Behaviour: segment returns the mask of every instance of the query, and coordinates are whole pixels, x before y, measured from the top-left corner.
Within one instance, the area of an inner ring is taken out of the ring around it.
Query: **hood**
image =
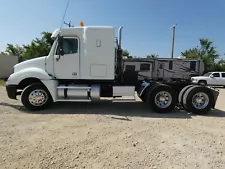
[[[15,65],[14,68],[14,72],[17,72],[23,69],[29,68],[30,67],[34,67],[39,68],[45,70],[45,60],[46,56],[42,56],[44,57],[40,57],[32,59],[25,61],[22,62]]]
[[[206,79],[211,77],[205,76],[195,76],[191,78],[194,79]]]

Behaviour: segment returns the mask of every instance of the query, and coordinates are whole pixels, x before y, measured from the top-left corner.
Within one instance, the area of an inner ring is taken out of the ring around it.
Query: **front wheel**
[[[170,86],[163,84],[159,85],[157,85],[148,92],[148,99],[147,101],[150,105],[153,110],[158,113],[166,113],[170,112],[174,109],[176,102],[176,95],[174,91]]]
[[[33,111],[37,110],[41,110],[49,106],[52,102],[52,98],[49,92],[45,86],[43,84],[39,83],[34,83],[36,84],[32,84],[26,87],[22,93],[21,100],[21,101],[25,108],[26,108]]]

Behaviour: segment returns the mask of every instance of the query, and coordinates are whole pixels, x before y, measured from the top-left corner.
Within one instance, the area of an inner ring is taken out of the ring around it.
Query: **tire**
[[[42,110],[48,107],[53,101],[51,96],[49,92],[45,86],[43,84],[39,83],[35,83],[26,87],[23,91],[21,97],[21,101],[25,108],[31,110],[31,111]],[[40,94],[38,98],[37,97],[35,98],[35,94]],[[37,100],[34,99],[40,99],[39,100],[39,104]],[[30,96],[30,100],[29,98]],[[41,102],[42,100],[42,104]]]
[[[144,102],[145,103],[148,98],[147,97],[149,90],[150,90],[155,86],[159,84],[157,81],[156,83],[155,83],[152,85],[147,87],[143,92],[141,96],[138,97],[143,101],[141,102]]]
[[[180,91],[180,92],[178,96],[178,102],[180,105],[180,106],[184,107],[182,98],[183,98],[184,93],[191,87],[195,85],[189,85],[185,87]]]
[[[139,98],[143,101],[141,102],[146,102],[146,95],[145,97],[146,93],[147,92],[143,92],[143,93]]]
[[[138,97],[143,101],[141,102],[144,102],[145,104],[146,100],[146,95],[149,87],[147,88],[143,91],[143,92],[141,96]]]
[[[150,89],[147,95],[148,97],[147,102],[154,111],[158,113],[167,113],[172,112],[175,106],[176,102],[176,96],[175,92],[170,86],[163,84],[158,84],[150,88]],[[161,100],[161,101],[157,98],[159,94],[163,94],[164,93],[168,94],[162,99],[166,99],[163,101]],[[161,105],[162,102],[164,102],[165,105]],[[166,105],[166,101],[167,99],[167,103]]]
[[[206,86],[207,85],[206,81],[199,81],[198,84],[201,85]]]
[[[200,115],[208,113],[210,111],[214,104],[214,98],[213,94],[210,90],[209,88],[202,86],[194,86],[190,88],[184,93],[183,100],[184,107],[186,111],[191,112],[194,114],[198,114]],[[196,104],[192,101],[198,94],[199,96],[200,101],[202,101],[202,103],[198,103],[200,104],[199,105]]]

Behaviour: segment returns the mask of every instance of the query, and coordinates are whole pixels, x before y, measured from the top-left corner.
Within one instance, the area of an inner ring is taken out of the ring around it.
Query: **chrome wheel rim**
[[[35,89],[37,90],[32,91],[29,96],[29,101],[32,105],[36,106],[40,106],[44,105],[47,101],[48,97],[47,93],[43,90],[39,89]]]
[[[170,105],[172,101],[172,97],[170,93],[166,91],[160,91],[155,97],[155,103],[158,107],[162,108],[166,108]]]
[[[207,107],[208,103],[209,103],[209,99],[208,95],[202,92],[198,92],[200,93],[197,93],[193,96],[192,101],[192,105],[197,109],[205,109],[203,108]]]

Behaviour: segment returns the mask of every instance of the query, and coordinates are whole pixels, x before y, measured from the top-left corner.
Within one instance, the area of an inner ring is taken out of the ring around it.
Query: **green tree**
[[[129,55],[131,54],[126,50],[123,50],[123,56],[126,56],[127,58],[131,58],[133,57]]]
[[[214,71],[225,71],[225,60],[223,59],[219,60],[219,61],[215,66]]]
[[[219,58],[219,55],[216,49],[217,48],[213,46],[213,42],[207,39],[201,38],[199,44],[200,42],[200,47],[197,47],[199,46],[190,49],[183,52],[181,52],[181,55],[187,58],[200,59],[204,62],[205,70],[205,72],[213,71],[215,68],[216,64],[215,60]]]
[[[10,55],[8,53],[4,52],[0,52],[0,55]]]
[[[41,33],[42,37],[40,38],[36,38],[32,40],[30,44],[21,46],[11,44],[7,44],[7,46],[5,52],[2,52],[0,53],[5,55],[5,54],[17,56],[21,59],[21,57],[24,59],[29,59],[37,57],[44,56],[48,55],[49,52],[53,43],[53,41],[51,38],[51,33],[47,32],[43,32]]]
[[[7,46],[5,52],[9,54],[9,55],[18,56],[18,57],[22,56],[24,52],[24,48],[20,46],[16,45],[15,46],[12,44],[7,44]]]
[[[42,38],[36,38],[33,40],[32,40],[31,44],[25,45],[24,46],[25,51],[23,55],[23,57],[27,58],[31,58],[44,56],[48,55],[49,52],[53,43],[53,40],[51,38],[51,33],[47,32],[42,32],[41,35],[42,33]]]
[[[152,55],[147,55],[146,58],[157,58],[158,56],[158,54],[150,54]]]
[[[15,46],[12,44],[7,44],[7,46],[5,52],[1,52],[0,54],[3,55],[10,55],[18,57],[18,61],[21,62],[23,54],[24,54],[24,48],[20,46],[16,45]]]
[[[225,60],[223,59],[221,59],[218,63],[218,65],[225,66]]]

